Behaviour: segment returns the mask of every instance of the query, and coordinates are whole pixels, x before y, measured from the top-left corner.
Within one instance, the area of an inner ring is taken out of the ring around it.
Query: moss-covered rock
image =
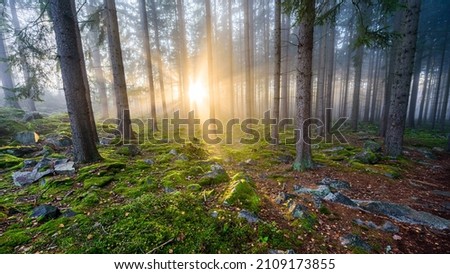
[[[223,196],[223,202],[228,205],[234,206],[238,206],[246,209],[252,212],[258,212],[261,202],[261,200],[256,191],[253,185],[250,181],[243,179],[239,179],[231,182],[227,188]]]
[[[200,186],[202,185],[196,184],[191,184],[186,187],[189,191],[196,192],[200,191],[202,187]]]
[[[217,164],[213,164],[212,166],[211,164],[211,171],[203,175],[198,182],[201,185],[209,185],[221,183],[226,182],[230,179],[228,175],[223,167]]]
[[[181,172],[177,171],[171,171],[161,179],[161,184],[165,187],[174,187],[181,184],[185,183],[186,180]]]
[[[93,177],[89,178],[84,181],[84,188],[87,189],[91,188],[92,187],[98,187],[100,188],[105,186],[112,182],[114,178],[113,176],[108,176],[104,175],[104,176]]]
[[[16,246],[28,243],[31,239],[31,237],[28,233],[27,231],[20,229],[12,229],[14,230],[9,230],[4,233],[0,238],[0,253],[3,254],[9,253],[13,253]]]
[[[366,149],[361,152],[355,155],[354,159],[361,163],[368,164],[374,164],[378,163],[380,159],[376,153],[369,149]]]
[[[116,153],[120,155],[128,156],[133,157],[140,154],[140,150],[138,146],[134,144],[127,144],[117,148]]]
[[[365,141],[363,146],[365,150],[371,150],[373,152],[378,153],[376,152],[381,152],[382,148],[380,144],[376,142],[371,140],[366,140],[368,141]]]

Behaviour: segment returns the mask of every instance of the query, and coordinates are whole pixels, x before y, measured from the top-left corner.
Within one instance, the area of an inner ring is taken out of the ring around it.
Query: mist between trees
[[[109,134],[111,138],[105,138],[107,143],[116,145],[120,144],[141,143],[148,142],[156,144],[160,144],[173,142],[179,144],[185,144],[188,142],[197,142],[201,141],[209,145],[220,144],[255,144],[261,141],[264,141],[270,144],[280,144],[293,145],[303,141],[308,145],[324,143],[329,144],[337,143],[340,144],[349,144],[341,129],[349,117],[342,117],[334,121],[329,134],[322,136],[317,134],[318,128],[327,127],[328,122],[313,118],[308,119],[302,128],[309,137],[307,141],[302,138],[301,130],[296,129],[292,131],[294,124],[294,119],[290,118],[282,119],[281,121],[271,118],[270,111],[265,112],[263,119],[248,118],[246,119],[235,118],[224,121],[217,119],[207,119],[203,121],[195,117],[194,111],[190,111],[187,118],[180,117],[179,111],[174,113],[173,118],[163,118],[156,123],[161,125],[159,131],[150,130],[155,123],[154,119],[131,119],[131,124],[133,128],[135,138],[132,140],[127,140],[123,135],[120,129],[111,130],[108,126],[122,124],[118,119],[107,119],[100,123],[100,127],[105,135]],[[286,133],[285,138],[275,139],[271,137],[274,130],[280,133]]]

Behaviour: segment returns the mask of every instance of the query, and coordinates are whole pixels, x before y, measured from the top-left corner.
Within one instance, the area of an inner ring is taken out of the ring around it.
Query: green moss
[[[82,200],[78,207],[82,209],[88,209],[96,205],[100,202],[100,198],[98,194],[95,192],[89,192]]]
[[[0,168],[6,168],[17,167],[15,166],[20,167],[19,164],[20,166],[23,162],[23,159],[7,154],[0,154]]]
[[[120,172],[120,171],[126,167],[126,164],[121,162],[107,161],[103,162],[102,162],[86,166],[79,169],[78,174],[79,174],[78,179],[82,181],[87,178],[92,176],[96,176],[113,175]]]
[[[240,179],[230,183],[225,192],[223,198],[224,203],[229,205],[242,207],[248,210],[253,212],[257,212],[261,204],[261,200],[258,195],[256,191],[250,182],[244,179]]]
[[[87,189],[88,189],[94,186],[97,187],[103,187],[105,186],[114,180],[114,178],[113,176],[109,176],[103,175],[104,176],[93,177],[89,178],[84,181],[84,188]]]
[[[200,191],[202,187],[200,186],[202,185],[196,184],[191,184],[186,187],[189,191],[197,192]]]
[[[13,253],[14,251],[14,247],[28,243],[32,238],[26,231],[19,229],[11,229],[7,231],[0,237],[0,253],[2,254],[9,253]]]
[[[319,209],[319,212],[322,214],[326,215],[330,215],[331,213],[331,212],[326,206],[322,205],[321,205]]]
[[[162,178],[161,183],[163,186],[168,187],[174,187],[178,185],[182,184],[186,182],[186,180],[181,172],[176,171],[172,171]]]
[[[296,219],[293,223],[294,226],[298,226],[300,230],[310,233],[314,231],[315,230],[314,227],[316,225],[317,221],[317,216],[313,213],[306,213],[303,218]]]

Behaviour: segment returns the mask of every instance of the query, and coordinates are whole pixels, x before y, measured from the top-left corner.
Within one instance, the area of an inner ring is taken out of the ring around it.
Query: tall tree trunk
[[[439,121],[441,130],[444,130],[445,128],[446,120],[448,105],[450,90],[450,67],[447,71],[447,78],[446,89],[444,95],[442,106],[442,112],[441,110]]]
[[[315,116],[322,121],[324,121],[324,104],[325,82],[326,56],[326,46],[327,48],[326,39],[326,32],[325,25],[320,26],[320,43],[319,62],[317,75],[317,86],[316,99],[315,106],[316,104],[315,112]],[[323,135],[323,128],[318,128],[319,135]]]
[[[283,36],[284,52],[285,50],[283,65],[281,75],[282,79],[281,80],[281,90],[280,113],[280,119],[288,118],[289,108],[289,97],[288,93],[289,89],[289,68],[290,60],[289,56],[290,42],[290,32],[291,22],[289,14],[284,14],[284,18],[285,18],[283,26]]]
[[[352,104],[351,121],[351,127],[353,131],[357,131],[358,127],[359,112],[360,102],[361,77],[362,73],[362,67],[364,51],[364,46],[359,46],[356,50],[354,58],[355,75],[354,84],[354,88]]]
[[[229,64],[229,101],[230,99],[229,106],[230,111],[229,116],[230,114],[229,118],[233,119],[235,115],[234,106],[235,102],[234,100],[235,96],[234,79],[234,64],[233,43],[233,26],[232,7],[233,1],[229,1],[228,6],[228,32],[229,54],[228,58]]]
[[[75,161],[83,163],[94,162],[101,159],[96,147],[95,140],[96,132],[93,132],[90,122],[89,102],[87,98],[90,92],[86,89],[87,85],[86,80],[83,76],[83,68],[84,62],[80,53],[82,52],[81,43],[75,9],[75,4],[74,0],[67,1],[51,0],[50,5],[56,39],[58,53],[67,105],[71,127]]]
[[[296,127],[299,138],[296,143],[296,157],[293,166],[294,170],[301,171],[312,168],[313,164],[311,154],[311,141],[308,130],[309,128],[309,120],[311,117],[311,99],[312,77],[312,61],[315,13],[315,0],[305,0],[303,3],[305,8],[303,15],[300,17],[299,34],[297,72],[297,83],[296,106],[297,110],[296,117]]]
[[[263,112],[268,111],[269,109],[269,100],[270,102],[269,96],[270,92],[269,88],[270,84],[270,30],[269,32],[270,26],[270,20],[266,19],[268,20],[264,20],[264,24],[263,28],[264,34],[264,56],[265,54],[264,63],[264,91],[263,108]],[[270,17],[270,10],[268,6],[270,6],[270,2],[269,1],[265,1],[264,8],[265,16],[266,16]]]
[[[374,70],[374,65],[376,54],[375,52],[371,52],[371,54],[369,58],[369,65],[367,75],[368,80],[367,83],[366,93],[364,105],[364,110],[363,121],[368,123],[369,119],[370,107],[370,101],[371,97],[373,80],[375,71]]]
[[[20,63],[22,68],[25,85],[29,88],[27,96],[25,100],[27,106],[30,111],[36,111],[35,100],[34,87],[29,83],[31,79],[30,74],[30,69],[27,61],[25,55],[20,55]],[[14,32],[16,36],[18,35],[21,30],[20,23],[18,19],[16,7],[16,0],[9,0],[10,7],[11,13],[11,20],[14,28]],[[25,48],[22,42],[19,38],[18,42],[20,51]]]
[[[108,22],[107,26],[108,34],[108,42],[111,61],[115,95],[117,113],[117,117],[119,120],[119,130],[122,134],[123,139],[127,141],[134,137],[132,132],[130,114],[125,77],[122,55],[116,9],[115,2],[114,0],[105,0],[105,8],[108,14]]]
[[[105,119],[109,117],[108,101],[106,89],[106,82],[103,71],[102,67],[100,50],[97,45],[97,48],[92,48],[91,52],[92,54],[93,64],[95,77],[96,85],[98,91],[101,108],[101,119]],[[90,33],[91,42],[95,44],[94,39],[97,39],[94,32]]]
[[[403,137],[411,79],[414,62],[414,56],[416,47],[417,33],[420,10],[420,0],[407,0],[407,6],[402,19],[401,30],[402,39],[399,46],[399,50],[396,55],[395,63],[395,67],[392,85],[392,98],[390,108],[385,141],[386,149],[386,155],[393,157],[397,157],[402,153]]]
[[[144,53],[146,66],[148,84],[149,86],[149,90],[150,104],[152,123],[152,130],[158,130],[157,124],[156,109],[156,100],[154,84],[151,52],[149,39],[150,41],[148,26],[147,12],[146,1],[144,0],[139,0],[140,21],[141,21],[142,28]]]
[[[246,101],[246,118],[252,118],[254,115],[254,84],[253,60],[252,55],[253,47],[250,30],[250,24],[253,11],[253,0],[244,0],[244,33],[245,31],[244,37],[246,66],[245,73],[246,98],[245,103]]]
[[[420,80],[421,68],[422,61],[423,47],[421,46],[416,54],[416,58],[413,72],[414,73],[412,89],[411,90],[411,96],[409,105],[408,120],[408,124],[407,122],[408,127],[413,128],[415,127],[415,116],[417,103],[418,89]]]
[[[425,100],[427,93],[428,95],[427,89],[431,81],[430,76],[430,69],[432,65],[431,62],[432,58],[430,53],[427,59],[427,62],[425,74],[423,84],[421,99],[419,110],[419,115],[417,123],[418,127],[419,126],[422,124],[424,115],[424,110],[426,99]]]
[[[14,86],[10,69],[8,64],[5,60],[8,58],[4,41],[4,37],[2,32],[0,32],[0,71],[2,83],[2,88],[4,92],[5,104],[8,107],[20,109],[20,104],[19,106],[18,100],[15,94],[12,90]]]
[[[210,0],[205,0],[206,16],[206,30],[207,50],[208,72],[208,84],[210,103],[210,118],[215,119],[215,102],[214,77],[213,64],[212,41],[212,32],[211,9],[211,4]]]
[[[187,51],[187,45],[185,24],[184,5],[184,0],[177,0],[177,10],[178,18],[177,23],[179,35],[178,39],[179,43],[178,44],[180,52],[180,67],[182,83],[181,84],[179,97],[180,99],[180,109],[182,113],[186,113],[189,109],[189,101],[188,96],[190,83],[189,85],[189,69]]]
[[[329,22],[328,24],[329,30],[327,46],[328,46],[327,51],[327,83],[325,97],[325,109],[329,109],[325,111],[325,130],[326,136],[331,136],[330,133],[332,121],[332,104],[333,86],[334,64],[335,39],[335,28],[333,24]],[[334,1],[331,1],[332,7],[335,5]]]
[[[278,124],[280,120],[280,93],[281,59],[281,0],[275,0],[275,34],[274,45],[275,49],[274,70],[274,91],[273,112],[273,116],[276,120],[276,125],[274,125],[272,133],[272,137],[277,145],[278,144],[279,134],[278,128]]]
[[[381,71],[380,67],[382,60],[382,56],[383,56],[380,51],[378,51],[377,58],[375,66],[375,73],[373,82],[371,107],[370,112],[370,117],[369,122],[372,123],[375,121],[376,109],[378,106],[377,102],[378,100],[378,91],[379,79],[380,71]]]
[[[350,71],[352,63],[351,61],[352,59],[352,49],[351,42],[353,38],[354,30],[354,16],[353,12],[349,21],[350,28],[348,38],[348,43],[346,52],[347,56],[346,61],[345,84],[344,88],[343,105],[342,103],[343,107],[342,115],[347,118],[348,112],[348,94],[350,78]]]
[[[437,82],[435,95],[434,100],[432,104],[431,115],[432,129],[434,129],[436,124],[436,120],[438,115],[438,105],[440,94],[441,85],[441,81],[443,76],[443,72],[445,56],[446,51],[447,43],[448,32],[446,31],[445,39],[444,40],[442,53],[440,62],[438,78],[437,77]],[[447,29],[448,31],[448,26]]]
[[[162,60],[162,55],[160,42],[158,18],[158,15],[156,7],[155,0],[151,0],[150,2],[152,11],[152,17],[151,17],[153,25],[154,32],[155,38],[155,43],[157,54],[157,64],[158,70],[159,82],[161,97],[163,112],[163,116],[164,118],[168,118],[168,113],[166,100],[164,80],[164,72]]]

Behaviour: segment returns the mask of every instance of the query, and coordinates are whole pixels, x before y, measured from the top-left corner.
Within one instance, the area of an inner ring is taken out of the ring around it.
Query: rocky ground
[[[376,128],[365,126],[359,133],[347,133],[348,144],[315,144],[312,153],[317,168],[306,172],[291,171],[295,147],[291,145],[272,146],[262,141],[252,145],[207,145],[197,140],[184,145],[165,141],[166,137],[161,137],[162,141],[118,146],[112,124],[99,127],[101,145],[99,149],[104,161],[88,165],[78,165],[72,162],[70,132],[67,117],[63,115],[45,117],[41,115],[1,110],[0,118],[0,253],[287,253],[450,253],[450,155],[444,151],[446,140],[444,133],[426,131],[408,131],[405,140],[404,157],[393,161],[382,156],[381,140],[375,134]]]

